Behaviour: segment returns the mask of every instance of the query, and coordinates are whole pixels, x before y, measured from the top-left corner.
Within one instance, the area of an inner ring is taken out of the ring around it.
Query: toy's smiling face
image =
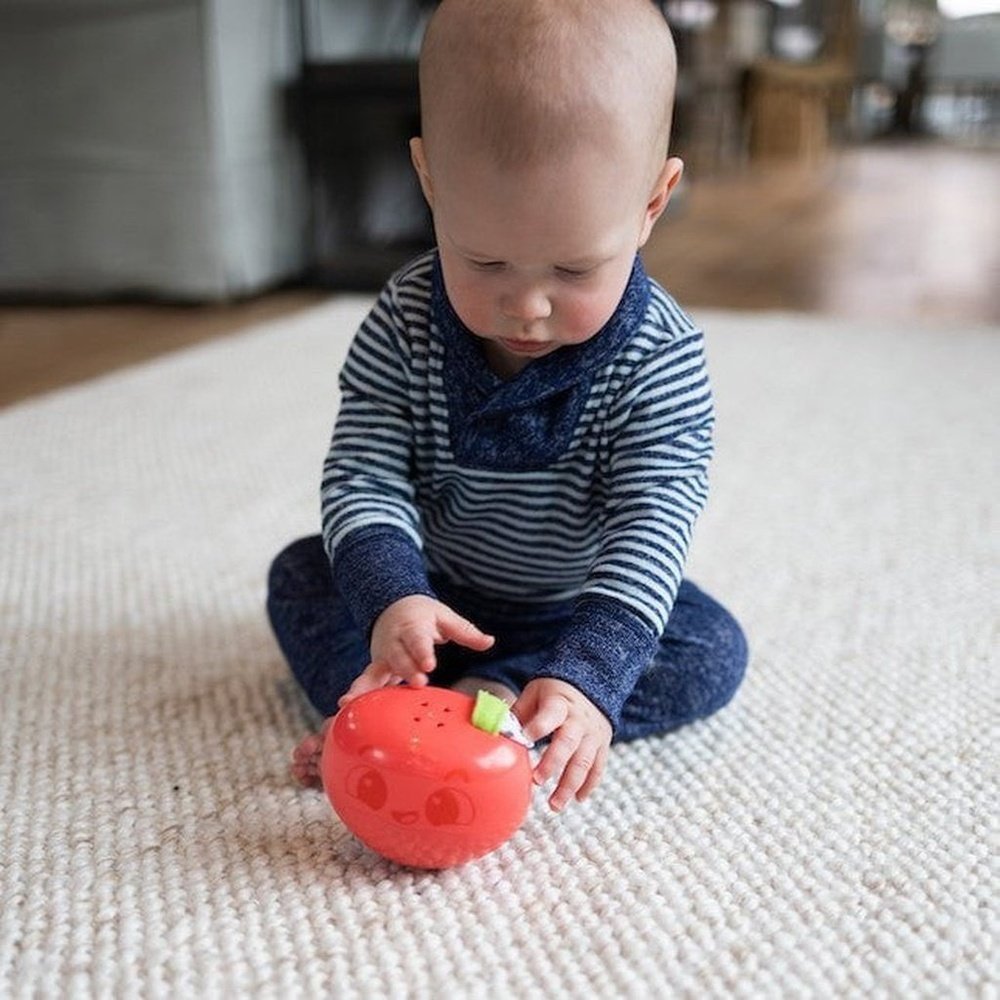
[[[395,687],[372,692],[349,703],[338,715],[328,732],[322,763],[324,786],[338,815],[354,834],[372,849],[400,863],[417,867],[438,868],[459,864],[495,849],[520,826],[529,805],[532,785],[530,760],[525,749],[507,738],[478,730],[471,724],[472,698],[447,689]]]
[[[455,770],[443,776],[441,784],[417,780],[411,775],[401,781],[393,779],[393,774],[378,766],[378,751],[372,747],[365,747],[361,754],[362,759],[369,759],[371,763],[358,765],[348,772],[345,785],[347,795],[356,799],[375,813],[384,812],[385,818],[403,826],[424,825],[441,828],[473,825],[476,817],[475,801],[462,786],[468,786],[470,776],[463,770]],[[390,782],[394,790],[390,797]]]

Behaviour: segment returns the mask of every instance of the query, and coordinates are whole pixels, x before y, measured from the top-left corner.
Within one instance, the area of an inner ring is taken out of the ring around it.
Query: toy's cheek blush
[[[526,748],[504,736],[477,728],[471,723],[474,701],[469,696],[446,689],[397,687],[380,689],[349,702],[327,730],[321,765],[324,786],[336,813],[350,830],[371,849],[403,865],[425,868],[443,868],[461,864],[496,849],[519,828],[529,808],[533,784],[531,762]]]

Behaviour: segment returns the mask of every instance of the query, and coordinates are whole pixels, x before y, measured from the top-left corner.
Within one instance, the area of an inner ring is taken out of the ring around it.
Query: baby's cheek
[[[449,298],[455,311],[463,323],[469,330],[482,336],[491,334],[494,325],[492,303],[488,298],[473,287],[463,283],[454,283],[448,290]]]
[[[561,319],[560,339],[567,343],[582,343],[598,332],[607,322],[614,313],[619,298],[609,294],[602,289],[594,292],[577,294],[565,300],[560,311]]]

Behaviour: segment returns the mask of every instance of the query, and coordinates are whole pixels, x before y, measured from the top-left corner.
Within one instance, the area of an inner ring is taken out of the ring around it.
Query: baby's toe
[[[305,787],[322,787],[320,772],[320,764],[323,742],[320,734],[311,734],[301,741],[299,745],[293,750],[291,765],[291,772],[296,781]]]

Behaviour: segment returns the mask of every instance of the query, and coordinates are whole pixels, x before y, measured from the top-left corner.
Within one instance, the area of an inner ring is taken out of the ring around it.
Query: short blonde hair
[[[670,30],[651,0],[443,0],[428,27],[419,58],[423,140],[431,162],[436,151],[456,144],[480,147],[501,166],[538,162],[583,139],[605,144],[619,133],[630,143],[646,143],[657,174],[667,154],[676,74],[676,57]]]

